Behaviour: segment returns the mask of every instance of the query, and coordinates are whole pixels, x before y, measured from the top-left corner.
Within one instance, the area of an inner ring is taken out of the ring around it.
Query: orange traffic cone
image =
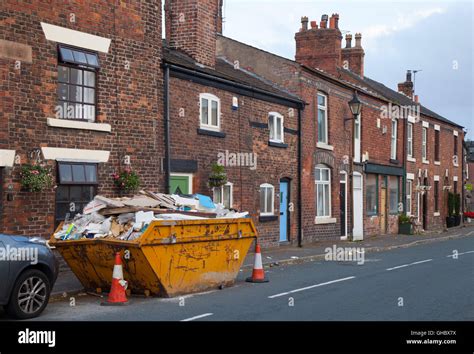
[[[102,303],[101,305],[110,306],[125,305],[129,304],[126,295],[126,291],[128,284],[123,278],[122,260],[119,252],[117,252],[115,256],[115,263],[113,271],[113,276],[111,288],[107,301]]]
[[[256,244],[255,257],[255,261],[252,276],[247,278],[246,280],[247,282],[258,283],[264,283],[269,281],[265,276],[262,262],[261,249],[259,244]]]

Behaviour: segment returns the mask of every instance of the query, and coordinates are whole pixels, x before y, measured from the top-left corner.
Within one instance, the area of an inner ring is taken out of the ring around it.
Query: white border
[[[188,181],[189,193],[187,194],[193,194],[193,174],[181,173],[172,173],[174,172],[170,173],[170,177],[176,176],[177,177],[188,177]]]

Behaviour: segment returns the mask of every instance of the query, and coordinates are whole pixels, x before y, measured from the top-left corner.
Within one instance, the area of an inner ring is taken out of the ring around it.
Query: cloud
[[[427,9],[415,11],[414,13],[410,14],[399,14],[393,24],[381,24],[373,25],[363,29],[362,33],[366,39],[372,40],[376,39],[380,37],[391,35],[397,32],[403,31],[411,28],[415,26],[420,22],[434,15],[441,14],[445,12],[444,8],[437,7],[435,8]]]

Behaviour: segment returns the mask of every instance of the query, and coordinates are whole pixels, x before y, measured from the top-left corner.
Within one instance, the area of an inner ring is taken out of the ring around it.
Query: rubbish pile
[[[71,220],[66,220],[63,224],[61,229],[54,234],[56,240],[72,240],[106,238],[130,241],[139,238],[151,223],[156,220],[191,220],[223,218],[243,218],[249,216],[248,212],[238,212],[227,209],[221,204],[215,204],[208,196],[197,194],[191,196],[169,195],[145,191],[141,191],[139,195],[130,198],[126,197],[120,198],[109,198],[102,196],[96,196],[84,209],[82,214],[78,214]]]

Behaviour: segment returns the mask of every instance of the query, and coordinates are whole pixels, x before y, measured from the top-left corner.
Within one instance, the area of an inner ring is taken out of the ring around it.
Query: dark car
[[[0,306],[4,306],[5,310],[11,316],[20,319],[26,319],[39,316],[48,304],[51,291],[58,275],[58,261],[44,239],[37,237],[13,236],[0,234]]]

